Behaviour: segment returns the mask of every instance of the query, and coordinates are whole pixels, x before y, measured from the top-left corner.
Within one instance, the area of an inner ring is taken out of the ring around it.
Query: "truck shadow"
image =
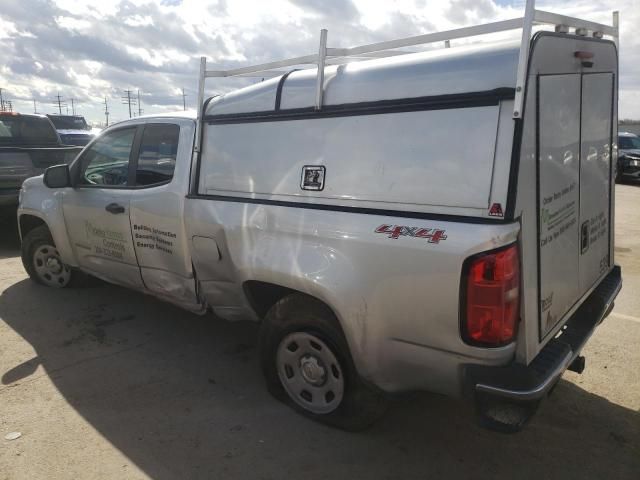
[[[440,396],[416,394],[394,400],[387,415],[370,430],[357,434],[344,433],[306,420],[271,398],[265,391],[258,363],[256,324],[228,323],[190,314],[146,296],[110,286],[80,290],[52,290],[24,280],[7,288],[0,297],[0,317],[35,349],[36,357],[17,359],[12,369],[0,372],[4,401],[20,401],[20,391],[45,374],[69,403],[94,428],[152,479],[188,478],[482,478],[635,478],[640,468],[640,414],[584,390],[563,379],[527,429],[518,435],[499,435],[476,427],[470,407]],[[40,416],[52,414],[47,406],[30,406],[33,422]]]

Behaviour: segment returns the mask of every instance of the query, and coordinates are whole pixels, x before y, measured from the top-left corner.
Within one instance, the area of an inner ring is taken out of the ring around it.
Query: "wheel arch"
[[[42,226],[46,226],[51,233],[51,230],[45,221],[41,217],[30,214],[23,214],[20,215],[18,224],[19,228],[19,232],[21,240],[31,231],[36,228]]]
[[[72,247],[67,234],[66,225],[61,209],[57,208],[52,208],[41,212],[33,209],[21,208],[18,213],[18,228],[21,241],[24,241],[25,236],[32,230],[41,226],[46,226],[50,233],[64,263],[70,266],[74,267],[78,266]]]
[[[339,328],[347,343],[351,357],[359,374],[364,378],[368,378],[368,370],[362,350],[364,346],[364,333],[360,322],[354,322],[349,313],[340,311],[339,305],[334,305],[331,301],[331,293],[323,290],[318,284],[302,285],[308,288],[294,288],[283,282],[273,282],[257,280],[248,280],[243,283],[243,289],[249,304],[259,318],[263,320],[268,311],[282,299],[292,294],[298,294],[303,295],[325,307],[332,315],[335,320],[334,326]]]

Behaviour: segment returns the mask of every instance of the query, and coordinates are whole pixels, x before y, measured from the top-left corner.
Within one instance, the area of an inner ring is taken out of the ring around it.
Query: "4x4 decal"
[[[406,236],[427,239],[429,243],[434,243],[436,244],[447,239],[446,231],[442,229],[414,227],[402,226],[383,224],[375,229],[375,233],[380,233],[388,235],[388,238],[397,239],[401,236]]]

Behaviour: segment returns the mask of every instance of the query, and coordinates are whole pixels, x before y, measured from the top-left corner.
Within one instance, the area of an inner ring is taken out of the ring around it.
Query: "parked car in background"
[[[627,132],[619,132],[618,137],[618,157],[616,181],[631,180],[638,180],[640,177],[640,137],[635,134]]]
[[[10,112],[0,112],[0,218],[15,213],[18,202],[19,191],[24,180],[30,177],[41,174],[48,166],[70,162],[82,148],[63,146],[62,142],[51,121],[45,115],[21,114]]]
[[[54,125],[64,145],[70,145],[83,146],[87,144],[94,138],[95,134],[90,125],[88,124],[83,116],[75,115],[47,115]]]

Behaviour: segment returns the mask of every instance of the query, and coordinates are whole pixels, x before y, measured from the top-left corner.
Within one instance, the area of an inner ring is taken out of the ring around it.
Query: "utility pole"
[[[137,98],[138,112],[138,116],[141,116],[143,112],[143,108],[142,110],[141,105],[140,97],[139,88],[137,91]]]
[[[4,111],[4,100],[2,94],[2,88],[0,88],[0,111]]]
[[[105,109],[105,113],[106,125],[108,128],[109,122],[109,112],[107,100],[107,98],[105,95],[104,101]]]
[[[5,111],[12,112],[13,112],[13,108],[11,99],[6,101],[4,101],[5,107]]]
[[[34,114],[35,114],[39,113],[37,111],[36,103],[36,99],[34,97],[33,102]]]
[[[122,99],[122,103],[128,105],[129,113],[129,118],[132,118],[132,114],[131,105],[135,105],[136,103],[136,99],[132,97],[132,91],[130,90],[125,90],[125,92],[126,96],[121,97]]]
[[[75,117],[76,113],[74,99],[75,98],[71,98],[72,113]]]
[[[66,107],[66,105],[63,101],[63,100],[62,96],[58,93],[58,95],[56,95],[56,101],[55,99],[53,103],[55,107],[57,105],[59,112],[60,116],[62,113],[62,108],[63,106]]]
[[[184,88],[182,88],[182,92],[183,106],[183,110],[187,111],[186,110],[186,95],[184,91]]]

